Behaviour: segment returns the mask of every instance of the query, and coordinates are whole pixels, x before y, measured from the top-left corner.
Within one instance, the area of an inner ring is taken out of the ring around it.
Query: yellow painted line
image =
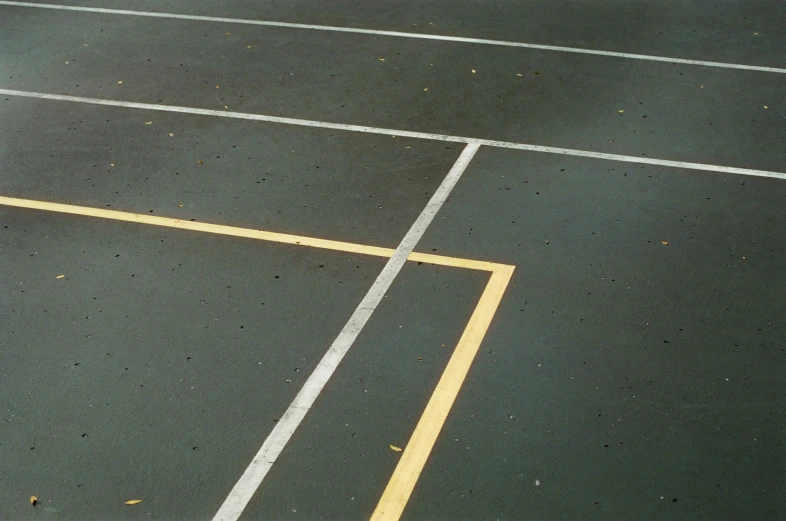
[[[337,251],[389,258],[393,255],[395,249],[311,237],[192,221],[135,213],[36,200],[0,196],[0,205],[62,213],[180,229],[262,240],[271,242],[312,247]],[[503,265],[484,261],[413,252],[408,257],[408,261],[429,263],[444,266],[493,272]]]
[[[514,267],[506,265],[497,265],[459,341],[457,346],[430,399],[372,516],[370,521],[398,521],[406,505],[462,385],[500,302],[513,273]]]
[[[388,258],[394,254],[394,249],[302,236],[199,222],[98,208],[0,196],[0,204],[10,206],[85,216],[180,229],[255,239],[279,243],[312,247],[337,251],[362,254]]]
[[[421,262],[451,267],[484,271],[493,272],[506,265],[484,261],[444,256],[431,254],[412,252],[408,257],[409,261]]]
[[[444,266],[492,272],[491,276],[467,325],[435,389],[372,516],[371,521],[398,521],[404,509],[469,370],[514,271],[514,266],[476,260],[413,252],[407,260]],[[389,258],[395,253],[394,249],[273,232],[134,213],[35,200],[0,196],[0,205],[106,219],[261,240],[278,243],[303,246]]]

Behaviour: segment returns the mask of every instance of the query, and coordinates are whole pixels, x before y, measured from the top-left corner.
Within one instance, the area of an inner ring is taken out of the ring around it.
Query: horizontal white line
[[[121,101],[4,89],[0,89],[0,95],[16,96],[52,100],[66,101],[118,107],[241,119],[338,130],[451,142],[473,144],[495,147],[591,158],[622,162],[644,164],[732,174],[773,178],[786,180],[786,173],[725,166],[604,153],[582,150],[473,138],[458,136],[364,126],[255,114],[177,106]]]
[[[786,74],[786,68],[781,68],[679,58],[598,50],[570,47],[465,37],[422,34],[396,31],[374,30],[357,28],[244,19],[156,12],[113,9],[0,0],[0,5],[51,9],[119,15],[123,15],[240,24],[350,33],[375,35],[487,45],[522,48],[582,54],[699,66]]]

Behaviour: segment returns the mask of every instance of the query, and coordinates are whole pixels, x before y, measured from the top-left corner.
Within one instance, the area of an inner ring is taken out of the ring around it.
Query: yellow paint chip
[[[61,275],[56,276],[56,279],[61,279],[65,277],[65,275],[63,274],[59,274]]]
[[[403,449],[397,446],[393,445],[389,445],[390,449],[396,452],[402,452],[403,450]]]
[[[135,505],[140,503],[143,501],[140,499],[134,499],[123,502],[126,505]]]

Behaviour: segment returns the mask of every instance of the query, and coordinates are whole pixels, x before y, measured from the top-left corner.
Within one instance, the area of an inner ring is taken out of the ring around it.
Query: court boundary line
[[[653,158],[596,152],[584,150],[467,137],[396,129],[319,121],[251,113],[168,105],[113,100],[8,89],[0,89],[1,95],[57,101],[61,101],[144,110],[211,116],[336,130],[457,143],[472,144],[497,148],[503,148],[605,160],[628,163],[641,164],[741,175],[772,178],[786,180],[786,172],[781,172]]]
[[[365,296],[334,342],[346,342],[345,328],[351,328],[348,349],[379,303],[403,264],[407,261],[488,272],[490,277],[426,407],[421,415],[394,471],[388,481],[373,515],[374,521],[396,521],[400,518],[446,420],[502,299],[515,267],[510,265],[477,260],[414,252],[413,247],[441,206],[478,150],[478,145],[469,144],[459,157],[438,190],[421,213],[427,216],[426,222],[418,218],[401,244],[408,244],[403,250],[309,237],[107,209],[4,196],[0,195],[0,206],[52,212],[80,216],[260,240],[273,243],[311,247],[335,251],[390,258],[366,297],[376,289],[376,302],[367,302]],[[265,472],[252,488],[245,502],[228,509],[221,507],[214,517],[214,521],[237,521],[264,478]],[[281,439],[271,438],[278,425],[298,402],[297,397],[265,440],[279,441],[279,454],[289,439],[280,444]],[[393,261],[398,264],[394,275],[382,284],[377,284]],[[322,360],[328,359],[334,370],[343,357],[336,359],[329,348]],[[300,403],[295,408],[303,419],[318,395],[320,388],[307,408],[303,409]],[[247,470],[258,467],[260,461],[271,467],[277,455],[270,461],[253,459]],[[359,329],[352,319],[358,312],[366,318]],[[264,443],[258,453],[266,456]],[[230,493],[224,504],[234,497]],[[298,395],[306,388],[305,383]]]
[[[370,35],[484,45],[549,51],[656,62],[771,73],[786,74],[786,68],[740,64],[725,62],[701,60],[633,53],[629,53],[582,48],[500,40],[398,31],[367,29],[337,26],[247,19],[146,11],[140,11],[55,4],[41,4],[28,2],[0,0],[0,5],[103,14],[131,16],[237,24],[284,28]]]

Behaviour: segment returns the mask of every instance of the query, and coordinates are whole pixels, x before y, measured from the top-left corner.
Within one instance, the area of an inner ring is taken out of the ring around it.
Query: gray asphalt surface
[[[415,250],[516,265],[514,277],[407,507],[402,520],[780,520],[786,518],[786,271],[786,181],[482,147]],[[386,259],[0,206],[0,321],[0,519],[209,520],[382,269]],[[784,172],[786,143],[786,75],[436,41],[0,6],[0,88],[244,112],[447,134]],[[461,144],[181,114],[1,96],[0,106],[0,194],[396,248],[462,150]],[[408,262],[240,519],[356,520],[369,518],[400,456],[388,445],[405,446],[488,279],[484,273]],[[76,5],[282,21],[508,40],[786,68],[784,2],[569,2],[419,2],[173,2],[61,2]]]

